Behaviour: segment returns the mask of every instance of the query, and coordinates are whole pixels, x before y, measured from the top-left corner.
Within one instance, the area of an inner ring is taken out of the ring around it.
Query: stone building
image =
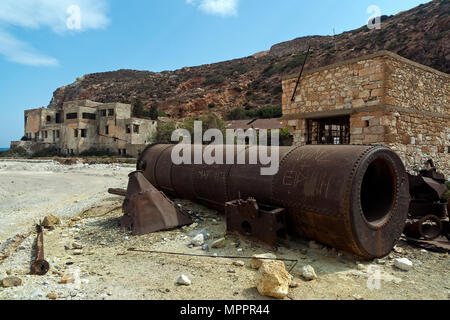
[[[401,156],[408,170],[422,167],[426,160],[433,159],[440,170],[450,177],[450,75],[414,62],[387,51],[383,51],[343,62],[305,72],[292,102],[292,98],[298,75],[287,76],[283,78],[283,123],[294,134],[294,143],[298,145],[311,144],[381,144],[389,146]]]
[[[102,150],[122,156],[130,155],[137,156],[145,147],[149,143],[157,128],[157,121],[147,119],[132,117],[132,106],[128,104],[116,103],[99,103],[88,100],[66,102],[61,109],[51,108],[42,108],[25,111],[25,136],[34,146],[34,150],[53,146],[57,148],[60,153],[66,155],[77,155],[90,149]]]

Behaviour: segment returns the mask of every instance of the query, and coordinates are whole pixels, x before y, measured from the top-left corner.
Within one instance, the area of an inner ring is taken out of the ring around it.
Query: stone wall
[[[347,61],[327,67],[309,71],[305,74],[297,92],[294,103],[290,102],[296,80],[293,76],[285,78],[283,82],[283,123],[294,134],[294,144],[301,145],[306,144],[306,119],[325,118],[346,115],[350,117],[351,144],[384,144],[395,150],[402,158],[408,170],[422,167],[426,160],[433,159],[440,170],[450,178],[450,76],[446,74],[387,52],[382,52],[372,55]]]

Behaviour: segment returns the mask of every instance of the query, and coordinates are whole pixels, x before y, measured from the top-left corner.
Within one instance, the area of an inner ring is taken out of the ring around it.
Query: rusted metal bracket
[[[250,240],[255,241],[262,242],[274,248],[276,248],[279,239],[287,240],[285,213],[285,209],[259,205],[255,199],[249,198],[247,201],[241,200],[230,201],[225,204],[225,209],[227,225],[227,233],[236,233]]]
[[[31,274],[34,275],[45,275],[49,270],[50,266],[48,262],[44,259],[44,244],[43,229],[42,225],[37,225],[37,229],[38,235],[37,233],[36,250],[36,258],[32,265],[31,266]]]
[[[129,174],[129,182],[125,199],[123,205],[123,209],[124,215],[119,224],[123,230],[131,229],[133,235],[142,235],[160,231],[173,229],[183,226],[192,224],[193,222],[188,213],[181,210],[169,199],[161,192],[154,187],[144,176],[141,171],[136,171]]]

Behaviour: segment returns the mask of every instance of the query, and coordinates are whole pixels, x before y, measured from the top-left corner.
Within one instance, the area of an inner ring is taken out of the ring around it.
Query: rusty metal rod
[[[128,251],[132,252],[136,252],[156,254],[170,255],[183,256],[194,257],[207,258],[211,258],[218,259],[216,258],[230,259],[234,259],[249,260],[253,259],[253,257],[245,256],[213,256],[209,255],[191,254],[184,253],[168,252],[152,250],[145,250],[133,248],[129,248]],[[258,258],[258,260],[268,260],[288,262],[294,263],[288,271],[290,273],[295,267],[298,263],[298,260],[291,259],[273,258]]]
[[[399,156],[389,148],[382,146],[344,145],[310,145],[291,148],[287,147],[279,147],[279,172],[272,176],[261,176],[262,165],[236,164],[200,165],[190,164],[174,165],[171,159],[173,145],[156,144],[147,147],[138,159],[137,170],[142,170],[146,179],[156,187],[169,195],[197,202],[215,210],[224,211],[226,202],[252,197],[260,204],[286,209],[286,222],[289,233],[308,239],[312,239],[335,248],[350,252],[368,259],[383,257],[389,253],[402,234],[406,221],[410,199],[408,179],[405,168]],[[250,153],[256,146],[245,148],[245,158],[248,162]],[[227,158],[228,148],[223,147],[224,163]],[[237,163],[238,153],[234,150],[234,163]]]
[[[122,196],[126,197],[127,195],[127,190],[118,188],[110,188],[109,190],[108,188],[108,193],[114,195]]]
[[[37,225],[37,229],[38,235],[37,233],[36,250],[36,258],[32,265],[31,266],[31,274],[34,275],[45,275],[48,271],[50,267],[48,262],[44,259],[44,243],[43,230],[42,225]]]

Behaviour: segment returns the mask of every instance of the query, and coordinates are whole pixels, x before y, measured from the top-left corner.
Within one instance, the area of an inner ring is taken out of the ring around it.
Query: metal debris
[[[34,275],[45,275],[48,271],[50,267],[49,263],[44,259],[44,244],[43,229],[42,225],[37,225],[37,229],[38,235],[37,233],[36,248],[36,257],[35,261],[31,266],[31,274]]]
[[[276,248],[278,240],[281,239],[287,240],[286,224],[285,217],[285,209],[258,205],[255,199],[250,198],[246,201],[242,200],[236,200],[231,202],[227,202],[225,206],[225,210],[227,225],[227,233],[236,233],[249,239],[250,240],[262,242],[274,248]]]
[[[129,248],[128,251],[133,252],[145,253],[154,254],[171,255],[178,256],[197,257],[202,258],[210,258],[214,259],[221,258],[226,259],[249,260],[255,259],[253,257],[245,256],[220,256],[216,254],[214,256],[195,254],[180,253],[174,252],[170,252],[151,250],[146,250],[133,248]],[[260,257],[259,260],[278,261],[288,262],[292,263],[292,267],[288,270],[289,274],[295,267],[298,263],[298,260],[291,259],[273,258],[268,258]]]
[[[432,160],[428,160],[427,163],[428,168],[423,170],[419,171],[418,175],[414,175],[408,174],[410,185],[410,194],[412,199],[410,204],[408,218],[404,233],[408,238],[423,239],[428,241],[437,239],[439,236],[443,235],[449,238],[448,229],[449,220],[448,211],[448,201],[440,200],[447,190],[445,183],[446,179],[444,175],[438,172]],[[431,244],[441,246],[441,242],[438,241]]]
[[[192,221],[188,214],[181,210],[161,192],[156,189],[144,176],[139,170],[129,175],[129,182],[126,197],[123,204],[123,209],[124,215],[120,222],[121,229],[131,229],[134,235],[141,235],[160,231],[173,229],[182,226],[192,224]]]

